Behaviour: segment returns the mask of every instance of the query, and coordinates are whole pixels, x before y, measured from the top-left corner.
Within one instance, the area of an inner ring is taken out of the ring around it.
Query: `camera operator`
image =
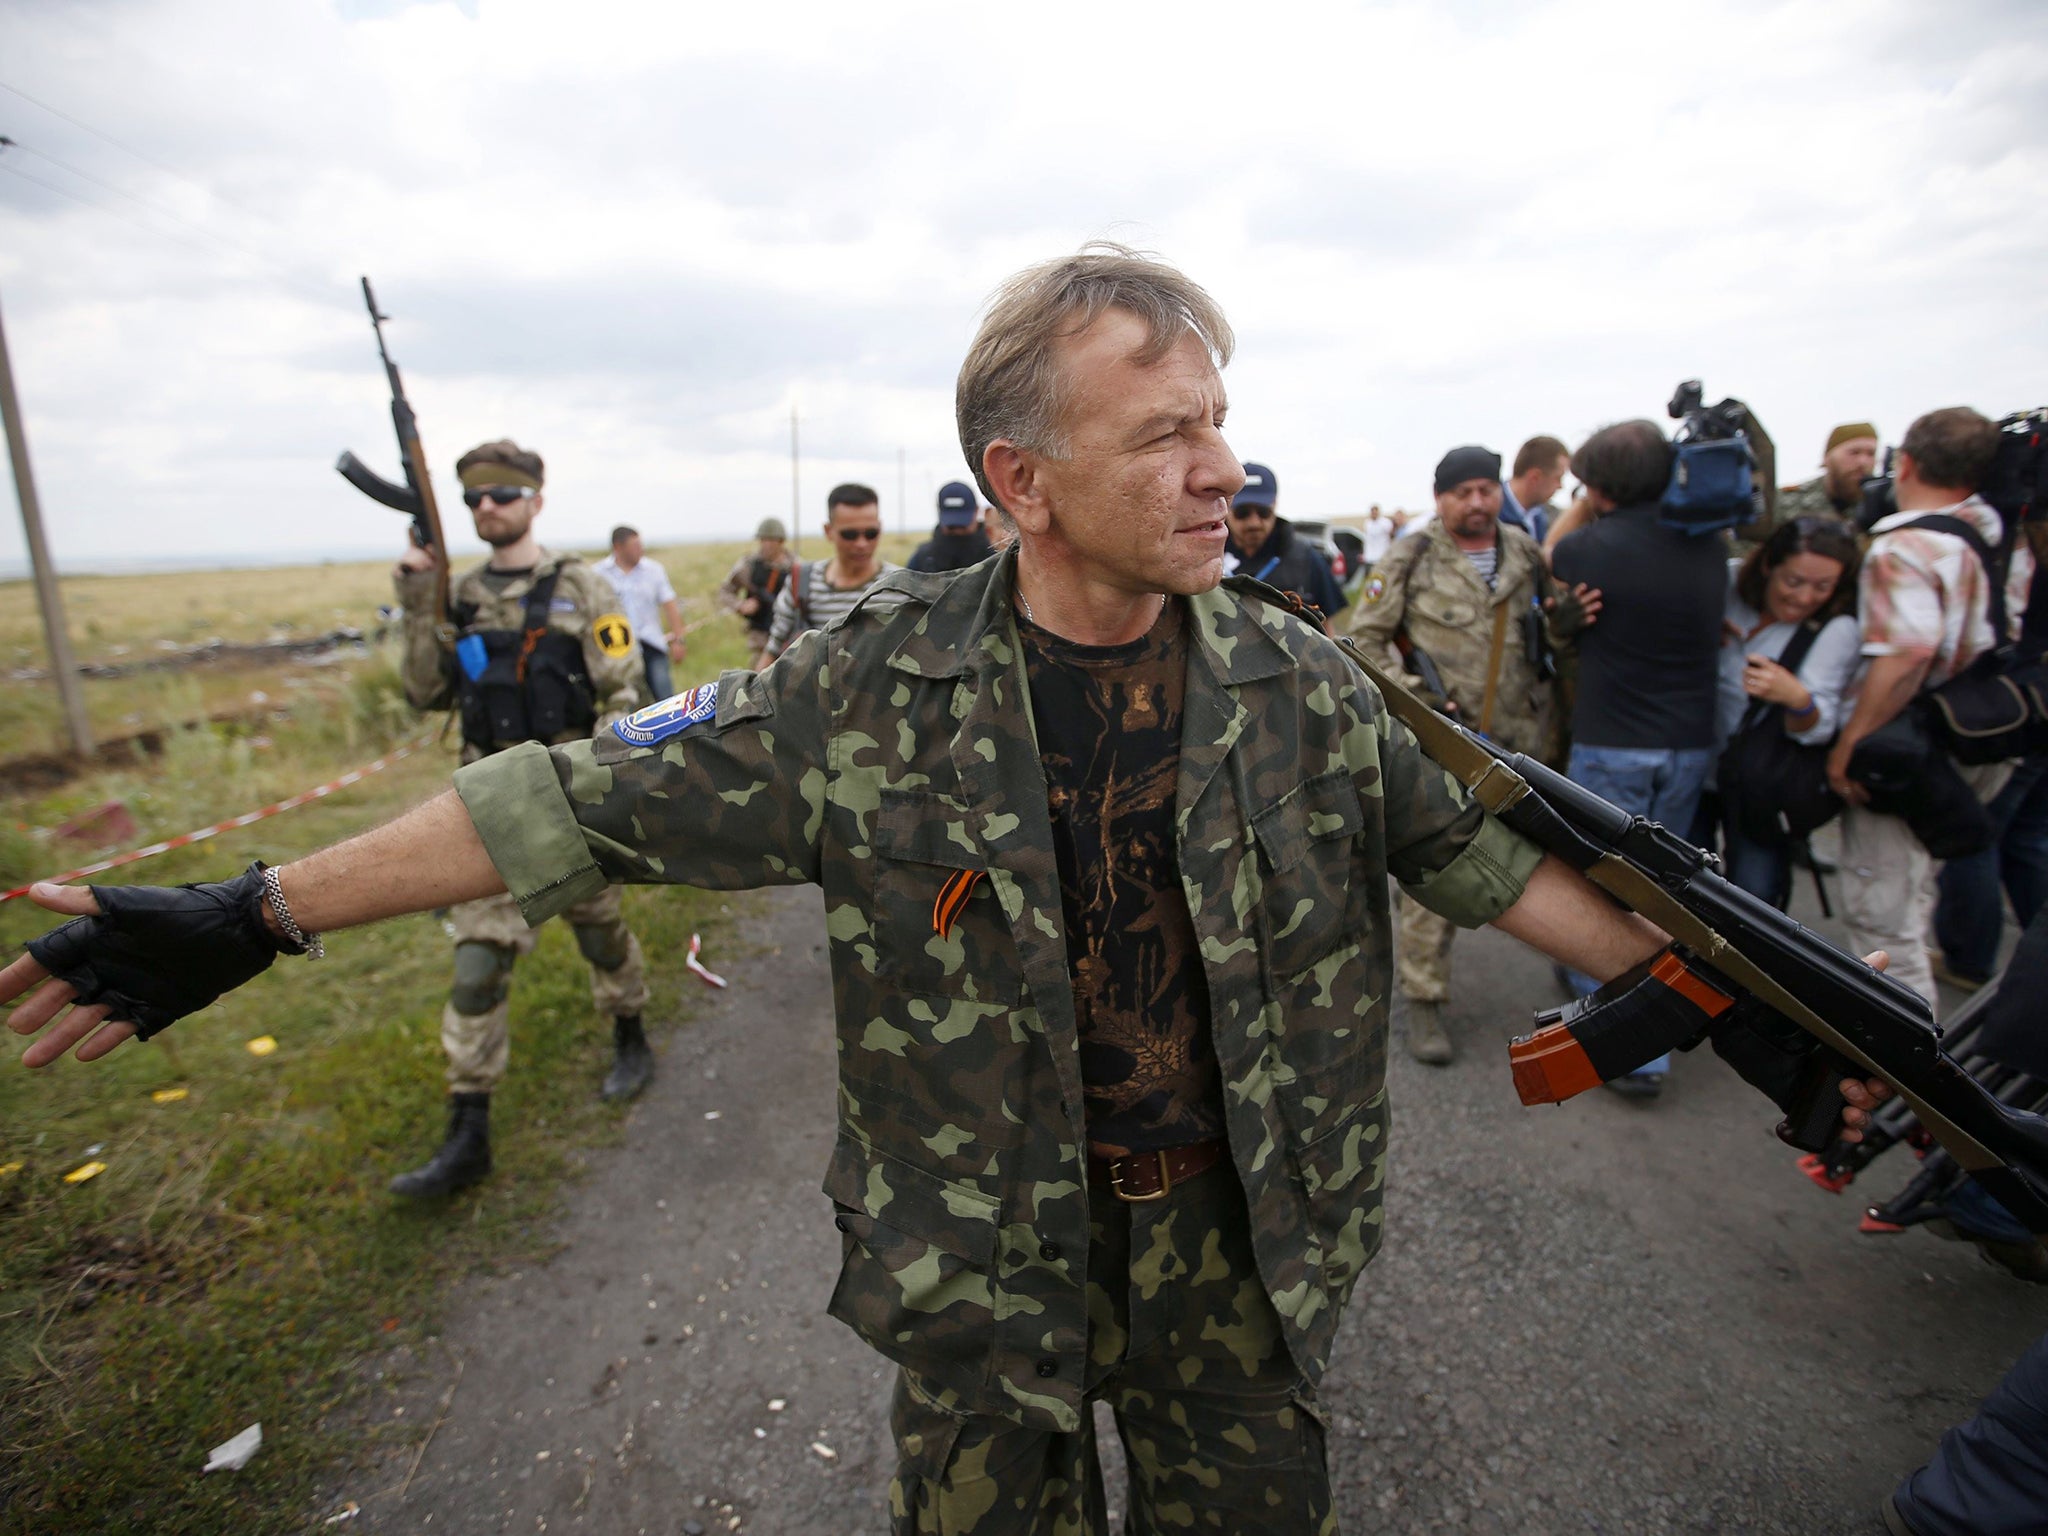
[[[1881,947],[1891,954],[1890,974],[1938,1004],[1925,942],[1932,857],[1901,818],[1871,810],[1868,791],[1848,775],[1856,745],[1904,713],[1920,696],[1957,676],[2004,638],[1992,635],[1989,574],[1970,544],[1956,534],[1911,524],[1930,514],[1946,514],[1971,526],[1995,549],[2003,537],[2000,515],[1976,494],[1998,450],[1998,427],[1974,409],[1952,406],[1914,420],[1896,451],[1895,489],[1898,510],[1876,522],[1859,582],[1865,670],[1857,685],[1854,709],[1828,760],[1828,781],[1843,799],[1841,881],[1848,944],[1859,952]],[[2002,788],[2013,768],[2009,762],[1958,767],[1963,782],[1979,799],[1988,800]],[[2022,540],[2007,572],[2007,613],[2015,617],[2025,609],[2033,559]]]
[[[1715,754],[1719,655],[1727,584],[1727,541],[1717,534],[1692,535],[1664,525],[1659,505],[1669,482],[1673,451],[1658,423],[1640,418],[1602,428],[1583,443],[1569,464],[1585,492],[1558,524],[1566,529],[1552,550],[1553,575],[1562,586],[1595,588],[1603,595],[1598,621],[1580,636],[1568,775],[1614,804],[1680,831],[1690,828]],[[1626,1096],[1649,1098],[1660,1093],[1669,1059],[1660,1057],[1608,1085]],[[1593,979],[1573,973],[1570,985],[1582,995],[1595,990]]]

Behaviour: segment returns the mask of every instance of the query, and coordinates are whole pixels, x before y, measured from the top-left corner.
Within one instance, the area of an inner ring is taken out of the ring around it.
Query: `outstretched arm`
[[[501,892],[505,889],[458,795],[448,790],[390,823],[278,869],[286,904],[304,933],[322,933]],[[23,1054],[24,1065],[38,1067],[52,1062],[76,1045],[81,1062],[101,1057],[137,1033],[131,1021],[108,1022],[109,1004],[71,1007],[77,988],[51,976],[32,956],[23,955],[0,972],[0,1004],[34,991],[8,1018],[8,1027],[18,1034],[30,1035],[58,1021]],[[93,889],[40,883],[29,892],[36,904],[67,916],[87,916],[101,911]],[[260,910],[272,937],[283,937],[267,901]]]
[[[1651,922],[1621,907],[1554,855],[1545,853],[1519,899],[1493,923],[1495,927],[1565,965],[1605,982],[1653,955],[1671,941]]]

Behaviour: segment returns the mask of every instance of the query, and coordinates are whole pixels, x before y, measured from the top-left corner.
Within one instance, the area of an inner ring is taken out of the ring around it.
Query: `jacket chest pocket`
[[[1428,588],[1419,588],[1410,592],[1409,605],[1420,617],[1440,627],[1459,631],[1471,629],[1481,621],[1481,610],[1476,603],[1459,599]]]
[[[1262,857],[1262,914],[1267,965],[1274,979],[1284,981],[1300,974],[1341,946],[1356,941],[1363,918],[1362,891],[1354,889],[1354,859],[1363,816],[1358,790],[1348,770],[1337,770],[1304,782],[1255,815],[1251,826]]]
[[[969,831],[967,812],[944,796],[883,789],[874,822],[874,896],[872,912],[877,978],[906,992],[1008,1005],[1017,1002],[1021,989],[1020,963],[1005,915],[987,872],[986,854]]]

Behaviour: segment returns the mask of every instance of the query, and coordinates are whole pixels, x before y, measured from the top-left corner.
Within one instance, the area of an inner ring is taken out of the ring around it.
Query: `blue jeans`
[[[1932,929],[1951,971],[1986,980],[1994,973],[2003,921],[2000,886],[2010,898],[2018,924],[2024,929],[2048,899],[2048,757],[2021,760],[2003,789],[1987,805],[1997,836],[1992,849],[1946,863],[1938,877]]]
[[[1721,852],[1727,880],[1783,911],[1788,907],[1791,888],[1791,848],[1787,845],[1767,845],[1751,841],[1733,824],[1719,795],[1710,789],[1702,794],[1689,838],[1697,847]]]
[[[649,702],[657,702],[671,696],[674,692],[670,660],[665,642],[659,646],[642,641],[641,647],[650,694]]]
[[[1566,776],[1623,810],[1654,820],[1682,836],[1692,828],[1700,797],[1714,760],[1713,749],[1644,749],[1610,748],[1575,744],[1571,750]],[[1600,983],[1582,973],[1570,972],[1572,985],[1583,996],[1597,989]],[[1668,1056],[1660,1056],[1636,1069],[1640,1073],[1667,1073],[1670,1065]]]

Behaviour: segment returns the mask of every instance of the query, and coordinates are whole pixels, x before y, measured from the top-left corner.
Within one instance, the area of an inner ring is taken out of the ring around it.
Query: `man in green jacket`
[[[1419,534],[1399,540],[1375,566],[1348,618],[1348,630],[1371,659],[1427,698],[1432,689],[1419,672],[1430,664],[1448,694],[1431,702],[1508,750],[1555,762],[1560,728],[1555,686],[1528,640],[1528,625],[1546,624],[1554,606],[1550,576],[1537,543],[1522,528],[1501,520],[1500,456],[1470,444],[1449,451],[1437,465],[1434,486],[1437,515]],[[1407,1005],[1407,1047],[1414,1060],[1446,1066],[1456,1055],[1442,1012],[1449,999],[1454,921],[1419,901],[1404,899],[1400,902],[1396,976]],[[1597,612],[1598,594],[1582,591],[1581,600]]]
[[[1090,1402],[1113,1405],[1134,1471],[1132,1528],[1292,1535],[1335,1530],[1316,1392],[1344,1303],[1379,1241],[1387,1133],[1388,879],[1456,923],[1492,923],[1579,969],[1609,977],[1654,953],[1664,937],[1489,817],[1417,745],[1334,643],[1256,583],[1220,583],[1228,504],[1243,475],[1222,434],[1228,325],[1206,292],[1160,261],[1101,245],[1020,274],[999,292],[961,370],[956,406],[967,461],[1019,532],[1003,557],[949,577],[892,574],[845,618],[801,638],[764,674],[730,673],[618,723],[607,742],[519,746],[460,769],[453,792],[338,848],[201,893],[124,893],[69,946],[114,975],[103,931],[130,932],[122,912],[211,901],[232,937],[180,949],[160,1005],[116,999],[39,940],[65,976],[19,1007],[12,1025],[30,1034],[79,1001],[23,1059],[103,1055],[144,1024],[155,1029],[256,969],[213,961],[236,945],[294,950],[323,930],[508,889],[536,923],[616,881],[824,887],[841,1063],[838,1136],[825,1178],[845,1256],[830,1310],[898,1364],[892,1513],[898,1533],[1102,1532],[1105,1521]],[[43,887],[36,899],[60,911],[94,911],[94,893]],[[1,1001],[47,974],[28,958],[0,974]]]

